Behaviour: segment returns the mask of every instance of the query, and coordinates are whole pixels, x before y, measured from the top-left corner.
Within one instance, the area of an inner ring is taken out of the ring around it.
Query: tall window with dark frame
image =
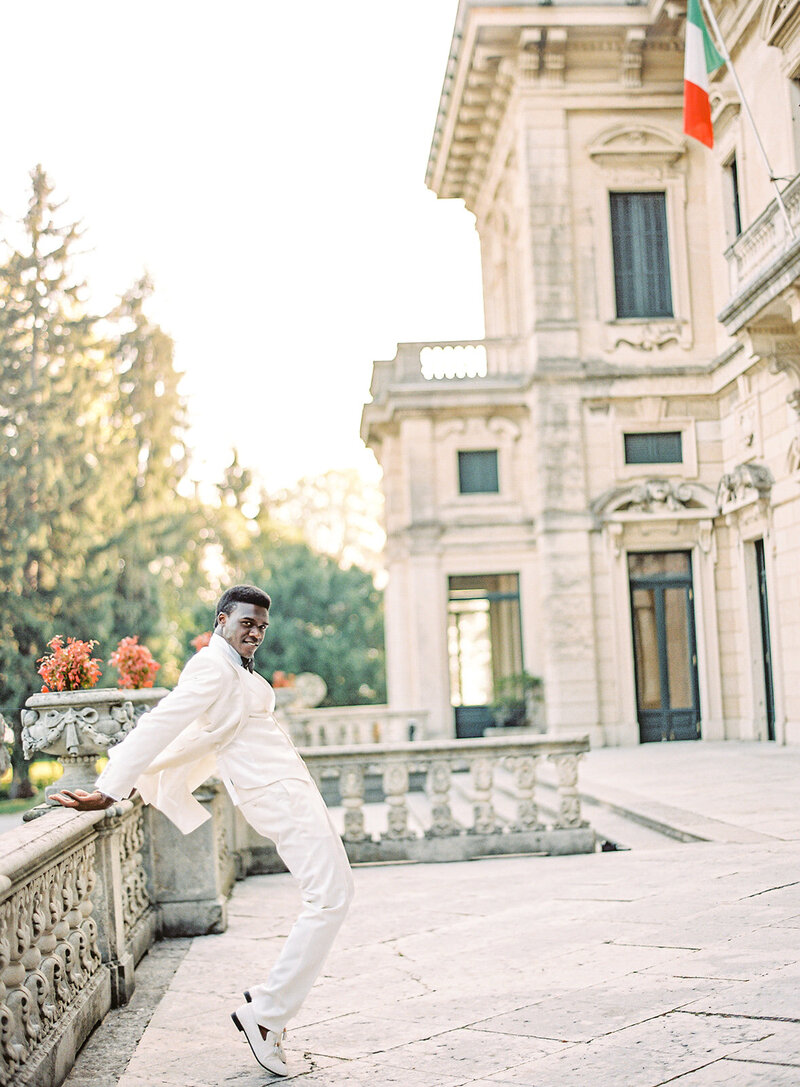
[[[730,219],[734,238],[738,238],[742,232],[742,220],[738,168],[736,156],[734,154],[726,166],[729,193]]]
[[[665,192],[610,192],[610,206],[617,318],[642,318],[673,317],[673,312]]]

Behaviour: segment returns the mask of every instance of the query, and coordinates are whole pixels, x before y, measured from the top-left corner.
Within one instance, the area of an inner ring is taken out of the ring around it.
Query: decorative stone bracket
[[[741,463],[732,472],[722,475],[717,490],[717,502],[721,513],[728,513],[754,501],[767,501],[774,483],[773,475],[766,466],[750,463]]]

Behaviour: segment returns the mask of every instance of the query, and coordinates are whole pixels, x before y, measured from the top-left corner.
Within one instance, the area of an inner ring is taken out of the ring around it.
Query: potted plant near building
[[[490,705],[496,728],[541,731],[545,730],[543,718],[543,682],[541,678],[523,671],[500,679],[495,682],[495,697]]]
[[[139,716],[168,692],[152,685],[160,666],[135,636],[122,639],[109,661],[119,674],[118,686],[114,688],[96,688],[102,673],[101,659],[91,656],[97,642],[56,636],[47,644],[50,652],[39,660],[38,673],[43,679],[42,692],[29,697],[22,713],[24,757],[28,759],[40,752],[54,755],[62,763],[64,774],[57,784],[47,787],[46,796],[60,789],[90,789],[94,781],[96,761],[133,728]]]

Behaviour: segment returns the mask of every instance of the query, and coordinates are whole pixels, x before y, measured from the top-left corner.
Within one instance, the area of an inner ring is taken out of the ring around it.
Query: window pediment
[[[602,133],[588,146],[588,154],[593,161],[602,166],[612,166],[642,164],[657,166],[672,165],[686,152],[686,142],[683,137],[669,130],[649,124],[616,125]]]
[[[714,494],[702,484],[681,480],[651,479],[612,489],[603,495],[592,504],[592,510],[599,521],[606,521],[622,515],[637,516],[647,515],[696,516],[700,514],[705,517],[717,515],[717,505]]]

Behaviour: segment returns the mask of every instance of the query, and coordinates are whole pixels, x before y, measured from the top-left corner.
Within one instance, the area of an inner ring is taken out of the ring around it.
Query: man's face
[[[230,614],[220,613],[217,618],[217,632],[243,657],[251,659],[263,639],[269,624],[268,610],[261,606],[237,601]]]

